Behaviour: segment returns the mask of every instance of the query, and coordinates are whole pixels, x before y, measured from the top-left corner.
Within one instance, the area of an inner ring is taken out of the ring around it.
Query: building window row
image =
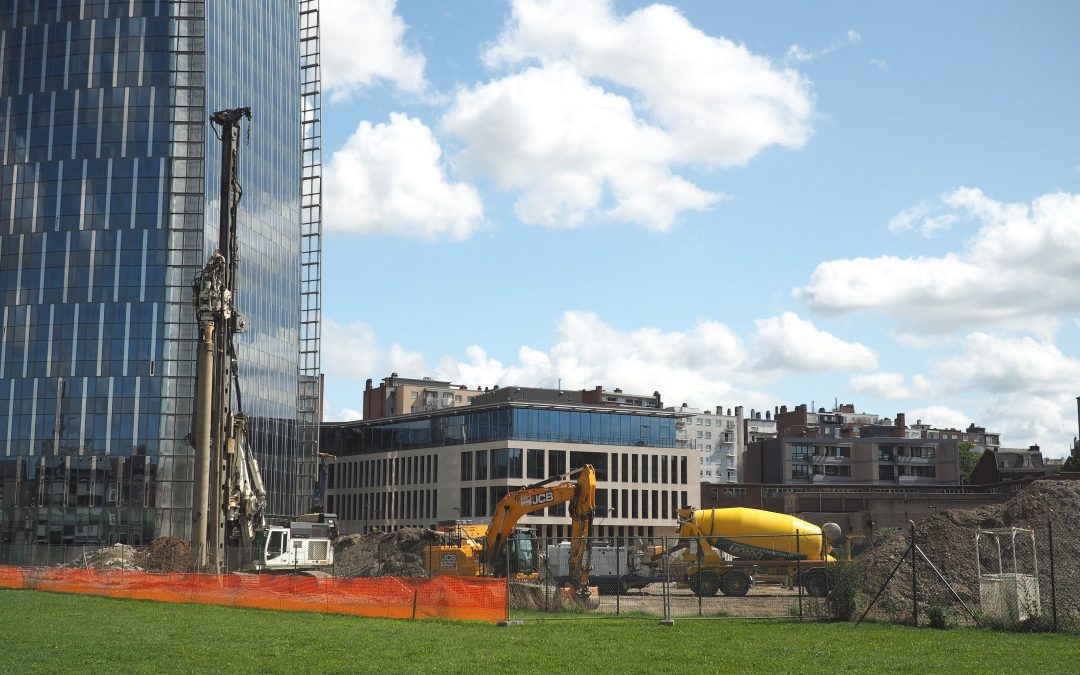
[[[598,488],[596,492],[597,510],[603,514],[600,518],[669,519],[676,517],[678,508],[688,505],[688,493],[684,491],[666,490],[610,489]],[[458,511],[461,518],[481,518],[491,516],[490,512],[507,493],[518,486],[492,486],[488,487],[460,487]],[[567,517],[566,504],[559,504],[533,513],[532,515],[559,518]]]
[[[438,454],[429,454],[400,457],[351,461],[344,461],[329,465],[327,475],[327,489],[351,489],[438,483]]]
[[[341,520],[377,521],[392,520],[432,520],[436,519],[437,489],[425,489],[421,490],[403,490],[392,492],[362,493],[328,496],[327,510],[337,513]]]
[[[791,446],[791,458],[794,460],[805,460],[809,457],[842,458],[849,458],[851,450],[850,446],[823,446],[798,444]]]
[[[568,454],[570,470],[589,464],[595,468],[598,480],[664,484],[688,484],[688,460],[686,456],[630,453],[617,453],[531,449],[509,448],[486,449],[460,452],[460,481],[512,478],[541,479],[566,473]]]

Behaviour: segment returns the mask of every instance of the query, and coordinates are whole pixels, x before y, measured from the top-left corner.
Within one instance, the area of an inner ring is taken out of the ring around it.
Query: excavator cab
[[[507,550],[503,551],[494,562],[497,576],[513,576],[526,577],[536,575],[539,570],[539,551],[534,533],[528,528],[516,528],[511,536],[505,543]],[[505,568],[509,562],[509,575]]]

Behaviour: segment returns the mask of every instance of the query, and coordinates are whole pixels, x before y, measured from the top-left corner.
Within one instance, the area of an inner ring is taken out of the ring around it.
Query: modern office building
[[[320,90],[317,0],[222,2],[207,0],[8,0],[0,4],[0,398],[0,542],[67,544],[142,543],[162,534],[188,538],[191,525],[193,450],[185,440],[192,428],[196,326],[191,301],[193,278],[217,245],[221,147],[207,121],[212,111],[249,106],[254,113],[241,147],[240,172],[238,309],[247,317],[248,330],[238,338],[239,379],[253,443],[268,489],[271,514],[294,514],[309,496],[318,434],[320,210]]]
[[[604,537],[649,536],[673,531],[677,507],[694,504],[699,495],[698,453],[675,439],[683,414],[654,408],[519,400],[512,400],[405,415],[377,420],[323,424],[321,448],[338,459],[330,465],[326,508],[338,514],[343,532],[356,533],[409,526],[434,526],[441,520],[473,519],[479,522],[489,518],[496,504],[509,491],[591,463],[598,473],[597,505],[607,514],[594,521],[594,534]],[[534,526],[545,537],[565,537],[571,530],[566,505],[556,505],[524,518],[521,524]]]

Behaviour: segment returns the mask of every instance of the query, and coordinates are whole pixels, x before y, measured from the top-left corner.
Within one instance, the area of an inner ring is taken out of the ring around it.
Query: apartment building
[[[505,400],[492,403],[476,402],[470,405],[361,421],[323,424],[320,440],[324,451],[337,456],[328,473],[327,509],[339,514],[342,530],[348,534],[411,526],[431,527],[444,519],[487,519],[497,502],[509,491],[590,463],[597,469],[597,504],[606,514],[595,521],[596,536],[651,536],[673,531],[676,509],[697,499],[700,485],[697,451],[677,442],[677,429],[687,415],[673,411],[639,406],[596,405],[538,400]],[[521,520],[546,537],[567,537],[571,528],[565,505],[556,505]]]
[[[971,484],[976,485],[987,485],[1030,480],[1043,477],[1047,472],[1039,445],[1033,445],[1028,448],[999,448],[995,450],[985,449],[971,473]]]
[[[470,390],[463,385],[455,385],[448,381],[435,380],[429,377],[417,378],[403,378],[395,372],[383,379],[379,386],[373,387],[371,378],[366,381],[363,399],[363,416],[365,420],[384,418],[405,414],[431,411],[469,405],[475,397],[483,393],[479,390]]]
[[[971,423],[967,429],[963,431],[953,428],[944,429],[936,428],[917,420],[908,430],[907,434],[909,438],[947,439],[962,442],[971,443],[977,453],[987,449],[994,453],[1000,449],[1000,432],[988,432],[985,427],[981,427]]]
[[[820,437],[783,437],[750,444],[744,456],[744,481],[765,484],[801,485],[842,484],[885,485],[959,485],[959,459],[957,442],[950,439],[909,439],[895,436],[848,438]]]

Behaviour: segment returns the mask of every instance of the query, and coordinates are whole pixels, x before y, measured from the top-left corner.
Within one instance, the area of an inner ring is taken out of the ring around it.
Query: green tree
[[[974,450],[974,443],[962,440],[959,444],[959,456],[961,485],[969,485],[971,481],[971,474],[982,454]]]

